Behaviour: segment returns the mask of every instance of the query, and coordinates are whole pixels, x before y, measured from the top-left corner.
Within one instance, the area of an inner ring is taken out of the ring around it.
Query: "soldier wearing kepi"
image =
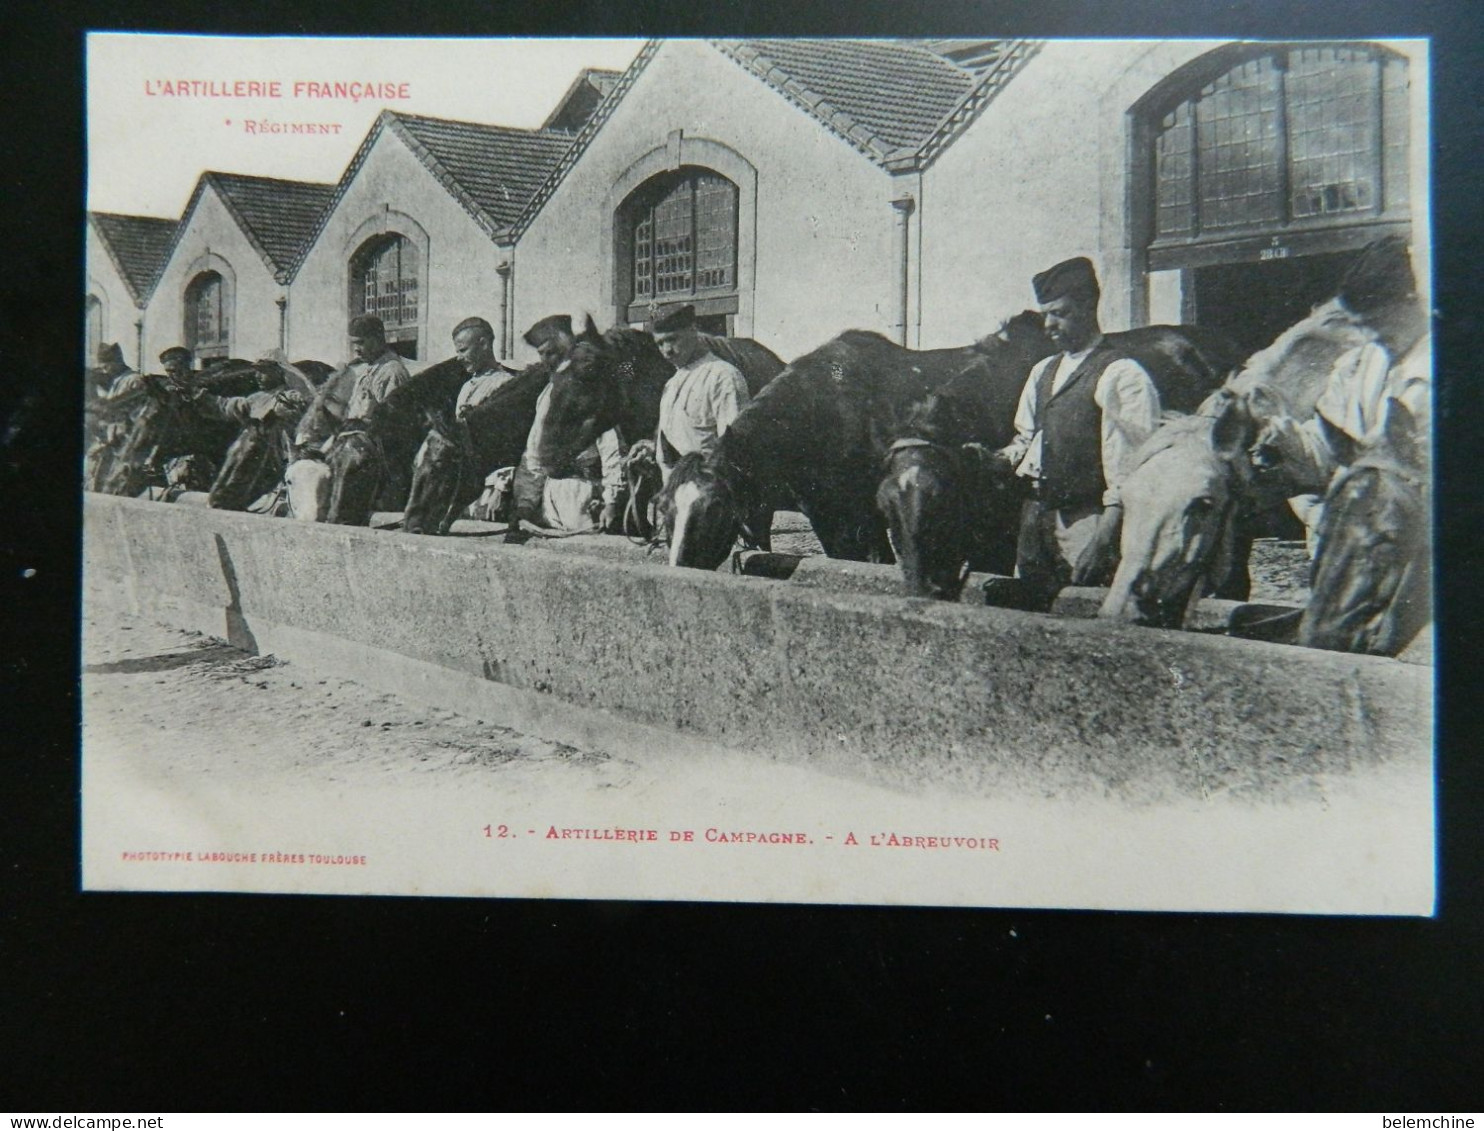
[[[1158,394],[1144,367],[1105,343],[1096,312],[1101,291],[1091,261],[1080,257],[1059,263],[1034,277],[1033,285],[1049,338],[1060,351],[1034,366],[1025,384],[1015,418],[1016,438],[999,453],[1005,467],[1027,481],[1032,497],[1024,504],[1017,546],[1016,574],[1034,590],[1036,600],[1048,607],[1057,589],[1069,584],[1107,584],[1115,565],[1122,514],[1118,490],[1130,454],[1154,431],[1159,419]]]
[[[737,368],[712,354],[696,326],[694,305],[684,305],[655,321],[653,331],[660,353],[675,366],[675,373],[665,385],[660,404],[656,451],[663,480],[667,481],[681,457],[696,452],[706,455],[712,451],[723,434],[748,403],[749,394],[745,378]]]

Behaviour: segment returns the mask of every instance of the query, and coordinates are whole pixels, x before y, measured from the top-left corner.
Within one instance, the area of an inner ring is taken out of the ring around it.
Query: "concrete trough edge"
[[[434,704],[469,712],[543,737],[623,754],[699,748],[741,750],[907,787],[932,782],[979,793],[1074,791],[1146,796],[1298,781],[1395,758],[1426,758],[1431,748],[1431,671],[1391,661],[1024,613],[824,590],[575,554],[533,554],[486,539],[437,539],[89,496],[85,504],[88,592],[103,600]],[[408,589],[460,597],[411,603]],[[404,623],[425,610],[431,623],[422,633]],[[1292,735],[1295,719],[1308,719],[1313,737]],[[602,594],[602,607],[587,607],[588,592]]]

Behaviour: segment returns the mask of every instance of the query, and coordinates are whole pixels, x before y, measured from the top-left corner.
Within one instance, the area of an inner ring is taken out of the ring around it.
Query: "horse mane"
[[[1163,413],[1159,426],[1133,453],[1125,477],[1156,456],[1177,446],[1192,443],[1210,445],[1210,434],[1216,418],[1214,413],[1199,412],[1194,414]]]
[[[1313,381],[1315,375],[1285,368],[1285,363],[1300,344],[1309,340],[1319,340],[1346,349],[1358,348],[1375,339],[1374,333],[1352,322],[1336,298],[1313,307],[1309,315],[1287,328],[1269,345],[1251,354],[1238,372],[1228,380],[1226,387],[1237,393],[1244,393],[1254,386],[1263,385],[1292,401],[1295,391],[1289,385],[1306,377]],[[1328,374],[1319,374],[1317,378],[1321,380]]]

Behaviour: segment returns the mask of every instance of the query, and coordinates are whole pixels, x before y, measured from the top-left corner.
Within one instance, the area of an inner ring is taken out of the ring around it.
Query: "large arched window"
[[[215,271],[206,271],[195,276],[186,289],[184,308],[184,340],[198,361],[229,357],[230,314],[226,288],[222,275]]]
[[[401,356],[414,360],[418,357],[419,317],[419,258],[417,249],[411,240],[397,233],[385,233],[365,242],[351,257],[349,277],[349,309],[351,316],[370,314],[378,316],[385,325],[388,345]]]
[[[1361,246],[1385,234],[1410,235],[1410,96],[1407,58],[1386,48],[1367,43],[1231,44],[1196,58],[1150,91],[1133,109],[1131,241],[1135,258],[1136,318],[1139,287],[1159,288],[1162,320],[1195,322],[1221,330],[1246,350],[1260,348],[1334,291]]]
[[[1325,234],[1409,218],[1409,133],[1407,60],[1383,48],[1361,44],[1250,47],[1216,54],[1210,62],[1188,68],[1144,107],[1147,162],[1153,180],[1149,252],[1151,268],[1186,267],[1225,258],[1200,251],[1254,237],[1278,248],[1288,236],[1308,237],[1304,251],[1333,251],[1369,237],[1325,242]]]
[[[626,198],[618,211],[619,276],[621,299],[631,322],[647,321],[656,307],[679,302],[693,302],[704,327],[724,333],[727,316],[738,312],[738,188],[731,180],[701,166],[685,166],[651,178]]]

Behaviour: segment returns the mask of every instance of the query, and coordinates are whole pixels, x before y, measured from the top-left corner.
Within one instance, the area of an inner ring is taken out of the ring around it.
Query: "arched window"
[[[1138,307],[1157,287],[1162,303],[1157,320],[1196,322],[1223,331],[1244,349],[1258,349],[1330,295],[1362,246],[1385,234],[1410,235],[1410,96],[1407,58],[1379,45],[1362,43],[1232,44],[1198,57],[1154,88],[1133,109],[1131,242],[1135,253],[1135,318],[1155,313]]]
[[[1408,218],[1408,75],[1406,59],[1370,44],[1247,47],[1234,61],[1230,53],[1216,53],[1219,74],[1197,61],[1184,81],[1164,90],[1145,107],[1146,151],[1153,182],[1149,251],[1151,268],[1185,267],[1215,260],[1196,249],[1251,237],[1266,238],[1276,248],[1289,235],[1321,234],[1306,244],[1305,251],[1336,251],[1340,245],[1322,238],[1324,232]],[[1345,247],[1368,238],[1358,233]]]
[[[98,350],[104,339],[103,308],[102,303],[97,295],[87,294],[85,304],[85,366],[89,368],[97,367],[98,362]]]
[[[374,314],[384,322],[388,345],[403,357],[414,360],[418,357],[419,311],[419,255],[412,241],[398,233],[388,233],[369,240],[360,247],[351,258],[349,307],[350,315]]]
[[[230,322],[226,288],[222,275],[215,271],[206,271],[195,276],[187,287],[184,308],[184,342],[192,351],[197,362],[230,356],[229,340]]]
[[[678,170],[653,177],[628,196],[619,208],[620,292],[631,323],[649,320],[655,307],[681,302],[694,303],[703,328],[725,333],[727,316],[738,312],[738,188],[732,181],[709,169],[685,165]]]

